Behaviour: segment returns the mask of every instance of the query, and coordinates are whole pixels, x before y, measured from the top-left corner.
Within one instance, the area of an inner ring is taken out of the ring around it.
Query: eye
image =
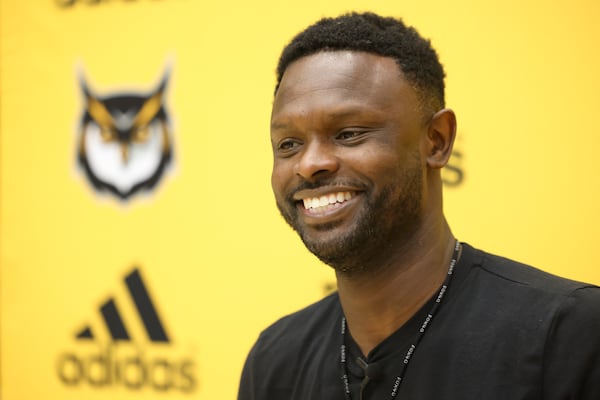
[[[100,127],[100,133],[101,137],[104,142],[108,142],[112,141],[116,139],[116,133],[111,129],[107,127]]]
[[[362,137],[365,132],[365,131],[357,129],[347,129],[340,132],[336,135],[336,140],[339,140],[347,142],[351,142],[358,141],[358,139],[362,138]]]
[[[276,150],[281,153],[287,153],[292,152],[300,146],[301,142],[295,139],[282,139],[277,145]]]
[[[136,130],[133,136],[133,140],[136,142],[145,142],[149,137],[149,129],[147,126]]]

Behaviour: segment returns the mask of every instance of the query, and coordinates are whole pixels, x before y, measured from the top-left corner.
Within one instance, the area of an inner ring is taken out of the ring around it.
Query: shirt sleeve
[[[242,373],[238,393],[238,400],[258,400],[255,383],[255,370],[254,366],[255,362],[255,354],[257,344],[255,344],[249,353],[242,371]]]
[[[544,352],[543,369],[543,400],[600,400],[600,287],[585,287],[573,291],[566,299],[556,314],[548,334]]]

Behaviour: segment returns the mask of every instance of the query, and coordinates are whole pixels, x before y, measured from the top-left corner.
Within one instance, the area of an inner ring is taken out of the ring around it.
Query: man
[[[336,270],[338,292],[296,313],[283,318],[263,332],[250,353],[243,371],[239,394],[239,400],[435,399],[439,400],[600,399],[600,287],[557,278],[534,268],[477,250],[455,239],[443,215],[441,170],[450,158],[456,131],[455,114],[444,106],[444,72],[430,43],[397,19],[355,13],[317,22],[295,37],[281,55],[271,121],[271,138],[274,156],[272,184],[279,211],[312,253]]]

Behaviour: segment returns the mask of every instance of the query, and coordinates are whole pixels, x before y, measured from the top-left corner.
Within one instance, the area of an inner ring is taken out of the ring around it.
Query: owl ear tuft
[[[164,93],[170,77],[171,72],[170,67],[167,67],[159,84],[154,94],[152,95],[154,96],[158,95],[161,98]]]
[[[102,127],[108,130],[114,130],[114,120],[104,104],[93,95],[85,79],[83,72],[79,72],[79,76],[80,86],[85,98],[86,104],[86,109],[92,119]]]
[[[138,112],[133,123],[133,127],[138,129],[147,125],[156,117],[162,106],[163,95],[170,75],[170,69],[167,68],[160,83],[157,88],[145,101]]]
[[[80,70],[79,74],[79,83],[82,91],[87,101],[89,102],[89,99],[94,97],[91,92],[87,83],[83,70]]]

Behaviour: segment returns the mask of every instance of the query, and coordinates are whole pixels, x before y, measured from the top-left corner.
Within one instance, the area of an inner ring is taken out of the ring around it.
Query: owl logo
[[[78,161],[96,192],[107,192],[124,201],[141,192],[152,190],[158,183],[172,159],[172,145],[168,118],[164,104],[164,94],[170,74],[166,73],[156,89],[148,95],[133,93],[118,94],[100,97],[93,93],[82,76],[81,87],[85,101],[85,108],[81,122],[78,141]]]

